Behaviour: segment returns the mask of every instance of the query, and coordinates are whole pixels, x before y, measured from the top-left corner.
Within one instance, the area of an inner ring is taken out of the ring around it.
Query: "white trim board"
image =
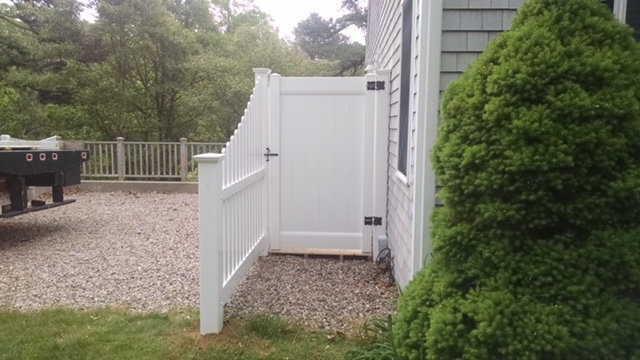
[[[424,266],[426,256],[431,250],[431,240],[429,236],[429,230],[431,226],[430,216],[435,206],[436,186],[435,174],[431,160],[430,153],[437,138],[439,110],[439,90],[443,13],[443,0],[422,1],[421,25],[422,33],[426,35],[421,37],[420,42],[421,55],[420,60],[420,69],[424,69],[419,76],[419,96],[427,101],[419,102],[418,115],[421,121],[417,121],[416,136],[416,162],[414,194],[413,229],[413,244],[412,277]]]

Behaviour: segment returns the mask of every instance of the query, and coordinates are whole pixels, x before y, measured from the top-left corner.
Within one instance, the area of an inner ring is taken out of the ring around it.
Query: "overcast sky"
[[[341,0],[318,0],[314,1],[302,0],[254,0],[254,4],[273,18],[275,26],[279,28],[281,37],[292,38],[292,31],[300,21],[306,19],[311,13],[316,12],[326,19],[331,18],[336,18],[340,16]],[[354,41],[358,41],[364,44],[364,33],[358,29],[352,26],[343,33],[348,36]],[[0,0],[0,3],[9,3],[9,0]]]
[[[296,0],[254,0],[254,4],[262,10],[270,15],[274,20],[275,26],[279,28],[281,37],[291,37],[292,30],[297,26],[298,22],[307,18],[311,13],[315,12],[326,19],[340,17],[341,0],[318,0],[314,1]],[[345,32],[352,40],[360,42],[364,44],[364,33],[352,26]]]

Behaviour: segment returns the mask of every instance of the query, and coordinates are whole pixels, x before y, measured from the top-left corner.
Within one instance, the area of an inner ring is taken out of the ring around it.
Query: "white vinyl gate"
[[[222,329],[224,305],[257,258],[268,250],[281,252],[306,251],[333,253],[337,251],[376,255],[375,236],[385,233],[389,95],[384,88],[389,79],[389,71],[357,78],[284,78],[265,69],[255,69],[256,81],[247,109],[237,129],[221,154],[204,154],[194,157],[198,163],[199,179],[200,297],[201,334],[217,333]]]
[[[365,150],[365,137],[371,137],[373,118],[365,119],[365,108],[373,108],[374,92],[367,92],[365,78],[282,78],[272,74],[270,84],[270,103],[271,107],[269,148],[273,152],[278,153],[278,158],[272,157],[269,164],[270,200],[270,250],[354,250],[371,253],[371,226],[364,226],[364,215],[372,213],[371,204],[372,176],[370,167],[372,152]]]

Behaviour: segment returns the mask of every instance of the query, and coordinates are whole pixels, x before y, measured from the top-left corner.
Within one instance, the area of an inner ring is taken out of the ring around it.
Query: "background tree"
[[[350,26],[355,26],[361,30],[365,32],[367,28],[368,12],[368,3],[363,0],[342,0],[342,9],[348,12],[337,20],[345,30],[347,28]]]
[[[341,32],[352,26],[356,26],[362,30],[366,30],[367,8],[357,0],[343,0],[342,9],[347,10],[346,14],[336,19],[324,19],[318,13],[313,13],[306,19],[300,22],[294,30],[294,41],[307,55],[312,61],[324,60],[332,63],[333,67],[327,75],[336,76],[348,75],[353,76],[364,73],[365,45],[352,41]]]
[[[75,0],[33,0],[31,1],[14,1],[13,7],[6,4],[0,4],[0,51],[0,86],[12,89],[4,91],[13,94],[11,104],[5,106],[0,127],[11,131],[14,136],[39,137],[45,134],[57,133],[72,136],[82,133],[83,114],[77,109],[73,90],[75,77],[81,69],[78,64],[83,52],[79,46],[82,42],[82,26],[79,16],[82,7]]]
[[[268,15],[253,5],[252,0],[93,0],[85,4],[77,0],[14,0],[9,4],[0,5],[0,132],[26,138],[41,138],[56,134],[68,138],[80,138],[88,140],[111,140],[120,135],[129,140],[156,141],[175,141],[182,137],[204,141],[227,141],[241,117],[254,84],[252,68],[267,67],[285,76],[348,73],[356,66],[343,60],[344,68],[340,69],[334,59],[310,60],[297,44],[292,44],[280,38]],[[335,45],[346,49],[336,51],[356,59],[360,56],[345,40]],[[80,19],[86,9],[96,16],[90,22]]]
[[[205,52],[196,64],[209,74],[205,85],[197,89],[198,93],[192,99],[209,105],[209,112],[203,130],[209,136],[217,136],[225,141],[231,136],[244,112],[251,91],[254,85],[254,77],[253,68],[263,67],[286,76],[299,74],[302,67],[300,63],[306,60],[296,48],[279,38],[277,31],[272,26],[270,16],[253,6],[251,1],[214,1],[213,12],[221,25],[222,37],[215,52]]]
[[[126,0],[122,1],[100,0],[95,3],[98,16],[94,30],[102,45],[108,49],[109,55],[105,61],[93,67],[89,77],[94,86],[86,87],[87,91],[83,92],[83,102],[101,132],[112,138],[117,136],[150,141],[176,141],[185,134],[192,134],[198,130],[198,117],[204,115],[186,104],[184,94],[201,80],[201,76],[188,65],[191,59],[204,50],[197,40],[194,29],[202,32],[211,31],[210,36],[215,36],[215,28],[209,24],[196,25],[184,16],[185,12],[174,13],[176,2],[170,3],[159,0]],[[184,27],[185,22],[190,25],[190,29]]]
[[[445,206],[433,213],[433,259],[407,287],[399,303],[394,339],[402,356],[411,359],[640,359],[640,262],[640,108],[640,45],[633,39],[631,28],[619,22],[599,0],[528,0],[519,11],[511,30],[501,35],[466,73],[447,89],[442,106],[443,121],[432,157],[439,180],[444,186],[440,194]]]

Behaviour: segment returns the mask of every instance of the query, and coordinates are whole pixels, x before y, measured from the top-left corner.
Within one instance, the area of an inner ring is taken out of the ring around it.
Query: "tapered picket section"
[[[256,82],[248,104],[240,123],[221,154],[205,154],[194,157],[199,166],[200,238],[200,286],[201,334],[218,333],[222,330],[223,307],[258,257],[267,252],[267,187],[266,164],[263,154],[266,147],[268,124],[268,93],[269,69],[254,69]]]

